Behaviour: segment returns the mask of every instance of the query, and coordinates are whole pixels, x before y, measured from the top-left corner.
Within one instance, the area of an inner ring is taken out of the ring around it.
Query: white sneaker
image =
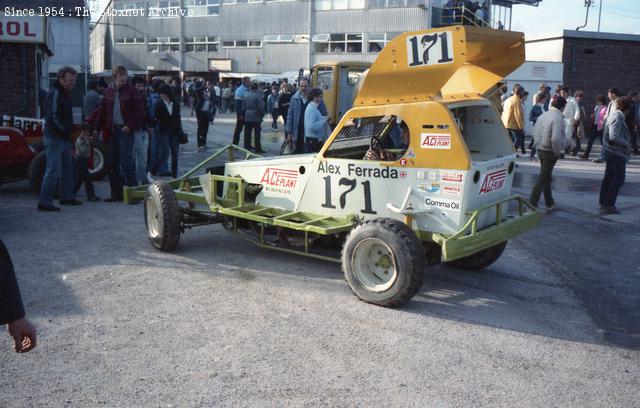
[[[147,176],[147,180],[149,183],[150,184],[154,182],[154,179],[150,171],[149,173],[148,171]]]

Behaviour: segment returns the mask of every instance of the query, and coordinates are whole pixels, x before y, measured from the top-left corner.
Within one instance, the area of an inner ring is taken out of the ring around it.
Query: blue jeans
[[[146,184],[147,180],[146,174],[147,170],[146,162],[147,154],[147,150],[145,141],[147,133],[146,130],[139,130],[134,133],[134,151],[136,174],[138,181],[142,183]]]
[[[626,163],[627,162],[625,158],[616,154],[607,151],[603,149],[604,153],[604,159],[606,162],[606,167],[604,177],[601,184],[599,199],[599,204],[608,207],[615,207],[616,202],[619,191],[625,181]]]
[[[150,167],[150,172],[154,175],[158,175],[168,173],[168,170],[163,170],[162,168],[163,164],[166,164],[168,160],[170,152],[170,131],[164,131],[154,130],[154,143],[156,146],[156,153],[155,158]]]
[[[134,135],[130,133],[123,133],[119,128],[114,128],[109,144],[109,154],[110,170],[109,175],[111,190],[111,198],[118,198],[123,196],[123,184],[127,186],[137,186],[138,184],[135,170],[135,166],[133,154],[134,140]]]
[[[520,148],[523,155],[526,153],[525,148],[525,134],[523,130],[509,129],[508,129],[514,145],[516,151]]]
[[[47,206],[53,205],[53,196],[56,188],[60,187],[60,200],[67,200],[74,199],[73,163],[71,153],[71,141],[56,139],[45,134],[44,138],[46,155],[46,171],[41,186],[39,204]]]
[[[169,137],[169,141],[171,156],[171,173],[173,178],[177,178],[178,174],[178,166],[179,146],[180,146],[178,137],[173,134]]]
[[[159,155],[160,145],[160,139],[159,134],[157,129],[153,129],[150,145],[150,150],[149,171],[153,172],[152,168],[155,164],[158,159]],[[168,162],[166,158],[159,166],[158,172],[162,173],[166,173],[169,171]]]
[[[179,141],[177,136],[173,135],[171,129],[163,132],[159,131],[157,132],[158,146],[158,156],[150,167],[150,172],[154,175],[161,175],[169,173],[162,170],[162,165],[168,161],[169,155],[171,155],[171,176],[176,179],[178,170]]]

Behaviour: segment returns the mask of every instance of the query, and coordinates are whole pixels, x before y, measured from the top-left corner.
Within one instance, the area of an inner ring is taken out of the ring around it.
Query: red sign
[[[41,16],[17,17],[9,17],[5,15],[0,15],[0,41],[31,43],[45,43],[45,18]]]
[[[504,188],[506,179],[507,172],[506,168],[501,170],[495,171],[486,175],[480,190],[479,196],[480,195],[500,190]]]

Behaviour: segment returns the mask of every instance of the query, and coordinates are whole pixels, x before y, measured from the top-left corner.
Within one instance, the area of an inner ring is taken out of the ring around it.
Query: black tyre
[[[144,202],[144,206],[145,224],[148,238],[154,247],[162,251],[171,252],[177,248],[180,238],[182,213],[173,189],[165,182],[158,182],[156,181],[148,186]]]
[[[503,253],[507,245],[507,241],[496,245],[466,257],[445,263],[448,265],[458,269],[470,271],[478,271],[487,267],[494,263]]]
[[[402,305],[408,301],[415,295],[422,285],[425,262],[425,253],[421,242],[412,230],[400,221],[386,218],[380,218],[357,226],[347,237],[342,253],[342,267],[347,281],[351,289],[356,296],[366,302],[386,307],[394,307]]]
[[[106,160],[107,156],[107,151],[106,147],[104,143],[100,141],[96,141],[92,143],[93,153],[93,157],[92,166],[90,166],[89,171],[92,180],[97,181],[102,179],[106,176],[107,172]]]
[[[30,163],[27,172],[27,176],[30,186],[33,191],[39,192],[46,169],[46,155],[44,151],[40,151],[42,152],[37,153]]]

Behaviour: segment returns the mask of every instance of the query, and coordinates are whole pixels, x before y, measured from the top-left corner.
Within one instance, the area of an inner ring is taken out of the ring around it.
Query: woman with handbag
[[[179,144],[186,144],[186,136],[182,129],[180,111],[180,104],[174,99],[172,88],[168,85],[164,84],[159,88],[160,100],[156,105],[156,127],[158,132],[159,150],[158,156],[151,166],[148,176],[150,182],[152,182],[154,176],[166,176],[177,177],[178,164]],[[168,158],[171,153],[171,173],[160,172],[160,167]]]

